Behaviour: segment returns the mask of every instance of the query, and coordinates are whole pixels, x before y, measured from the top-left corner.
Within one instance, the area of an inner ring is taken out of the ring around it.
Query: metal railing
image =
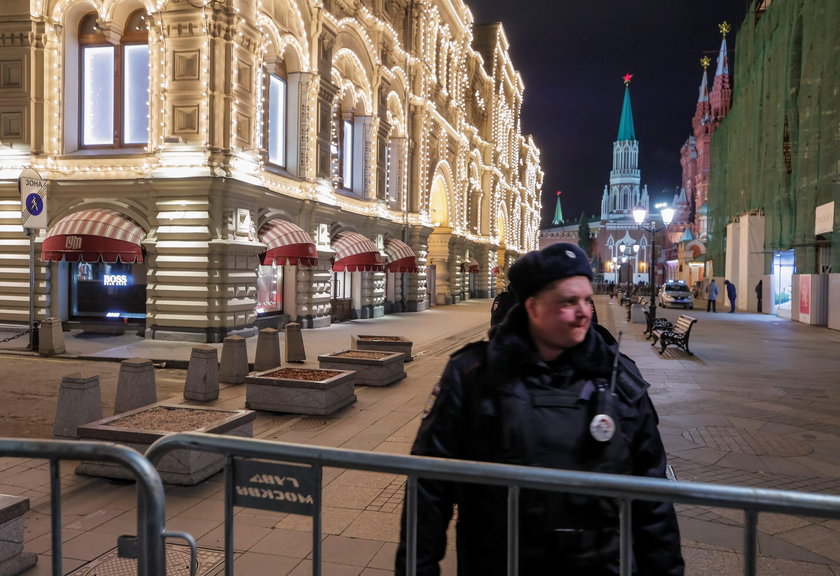
[[[174,537],[185,539],[191,548],[193,574],[195,570],[196,544],[189,534],[165,531],[165,496],[162,481],[157,471],[147,459],[137,451],[125,446],[95,441],[44,440],[0,438],[0,457],[46,459],[50,465],[51,529],[52,575],[62,576],[62,529],[60,461],[67,460],[105,461],[121,465],[132,472],[137,486],[137,538],[121,536],[119,542],[120,556],[137,558],[137,576],[159,576],[166,573],[165,538]]]
[[[672,481],[671,480],[455,460],[365,452],[199,433],[180,433],[158,439],[145,453],[153,464],[171,449],[182,448],[225,454],[225,575],[233,576],[233,503],[238,490],[233,474],[234,460],[250,458],[311,465],[316,483],[313,487],[313,576],[321,576],[321,515],[322,469],[327,466],[394,474],[407,477],[406,513],[407,531],[406,575],[416,575],[417,515],[417,479],[426,478],[481,484],[508,486],[508,537],[507,542],[508,576],[518,575],[518,514],[520,488],[537,489],[616,498],[620,502],[621,576],[630,576],[632,567],[632,531],[631,504],[634,500],[663,501],[741,509],[745,511],[744,544],[744,575],[756,575],[757,525],[760,511],[840,519],[840,497],[788,491]]]

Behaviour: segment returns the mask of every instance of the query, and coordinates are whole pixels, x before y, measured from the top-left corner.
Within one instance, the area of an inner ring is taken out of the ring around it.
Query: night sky
[[[544,174],[542,227],[549,226],[554,213],[556,193],[560,189],[565,220],[576,222],[582,211],[600,216],[600,202],[612,165],[612,143],[616,140],[624,89],[622,78],[627,72],[634,75],[630,86],[636,136],[639,141],[641,184],[647,184],[652,203],[671,200],[682,179],[678,152],[689,136],[702,76],[701,56],[711,57],[709,80],[710,89],[721,39],[717,24],[727,20],[733,27],[727,38],[731,75],[736,70],[735,36],[749,8],[749,0],[466,0],[478,23],[502,22],[511,45],[511,57],[524,80],[523,134],[532,134],[540,151]]]

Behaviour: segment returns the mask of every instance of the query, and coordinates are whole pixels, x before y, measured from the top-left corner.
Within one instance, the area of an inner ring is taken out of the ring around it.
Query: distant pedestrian
[[[719,290],[719,289],[713,278],[710,283],[706,288],[707,298],[707,312],[716,312],[716,302]]]
[[[505,290],[499,293],[495,298],[491,306],[491,314],[490,325],[491,323],[490,335],[492,336],[496,328],[504,319],[509,311],[516,303],[516,299],[508,284]]]
[[[729,312],[733,314],[735,310],[737,294],[735,285],[727,280],[725,280],[724,283],[726,290],[728,301],[729,299],[730,308]]]
[[[757,299],[757,312],[762,314],[762,309],[763,287],[763,279],[760,279],[758,283],[755,288]]]

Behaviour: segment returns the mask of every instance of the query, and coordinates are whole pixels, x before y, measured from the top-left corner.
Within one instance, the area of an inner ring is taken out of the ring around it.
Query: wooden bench
[[[668,345],[672,344],[681,348],[690,355],[694,355],[688,348],[691,329],[698,319],[684,315],[680,315],[671,329],[652,329],[652,335],[654,339],[651,345],[653,346],[659,343],[661,347],[659,353],[663,354]]]
[[[646,323],[646,328],[644,332],[648,340],[653,334],[654,330],[660,331],[673,329],[673,324],[665,318],[661,317],[651,319],[650,312],[646,309],[644,312]]]

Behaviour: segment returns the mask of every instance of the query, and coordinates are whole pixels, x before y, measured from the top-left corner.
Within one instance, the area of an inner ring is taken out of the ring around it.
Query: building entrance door
[[[791,319],[792,283],[792,278],[794,266],[794,253],[792,249],[788,251],[774,253],[773,266],[772,291],[771,298],[773,308],[772,312],[778,316],[787,319]]]

